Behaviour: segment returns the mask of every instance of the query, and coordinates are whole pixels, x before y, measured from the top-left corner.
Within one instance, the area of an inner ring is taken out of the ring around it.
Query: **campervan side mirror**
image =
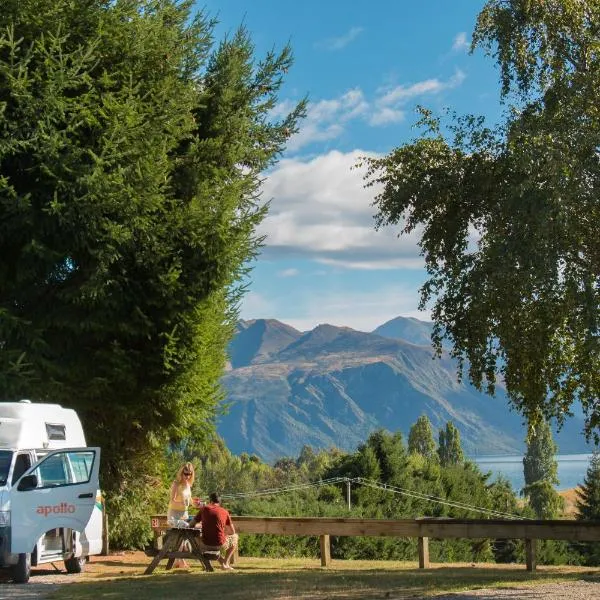
[[[19,482],[17,489],[20,491],[28,491],[37,488],[38,484],[38,480],[36,475],[30,473],[30,475],[23,477]]]

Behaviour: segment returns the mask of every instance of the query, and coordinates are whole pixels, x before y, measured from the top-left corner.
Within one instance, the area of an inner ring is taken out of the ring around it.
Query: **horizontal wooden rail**
[[[321,536],[321,558],[324,565],[329,564],[329,536],[385,536],[419,538],[419,566],[425,569],[429,564],[428,538],[442,539],[457,538],[478,539],[482,538],[505,539],[526,539],[527,570],[535,570],[535,540],[600,541],[600,521],[551,520],[495,520],[473,519],[426,518],[399,520],[343,518],[273,517],[233,516],[234,524],[238,533],[285,535],[310,535]],[[168,527],[165,515],[153,515],[150,520],[158,544],[160,537]]]
[[[433,518],[426,518],[403,520],[341,518],[233,516],[236,529],[239,533],[286,535],[384,536],[401,537],[428,537],[441,539],[456,538],[482,538],[547,539],[581,541],[600,541],[600,521],[550,520],[492,520]],[[165,515],[156,515],[151,518],[152,529],[156,531],[165,531],[168,527]]]

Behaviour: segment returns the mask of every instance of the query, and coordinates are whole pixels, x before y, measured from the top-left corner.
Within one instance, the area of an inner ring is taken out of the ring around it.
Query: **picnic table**
[[[218,550],[208,550],[203,546],[201,538],[202,532],[200,528],[186,527],[181,528],[171,528],[166,531],[164,538],[162,547],[144,572],[145,575],[151,574],[163,559],[167,559],[166,569],[170,571],[176,559],[196,559],[201,563],[205,571],[214,572],[211,561],[219,559],[220,553]],[[179,550],[186,541],[192,551],[187,551]]]

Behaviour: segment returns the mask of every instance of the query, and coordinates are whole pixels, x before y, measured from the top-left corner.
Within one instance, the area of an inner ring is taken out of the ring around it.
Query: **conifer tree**
[[[429,418],[425,415],[421,415],[411,428],[409,432],[408,443],[408,450],[410,454],[419,454],[428,459],[436,458],[436,446],[433,437],[432,427]]]
[[[439,434],[438,454],[441,466],[457,465],[464,462],[464,454],[462,448],[460,437],[460,433],[454,424],[449,420],[444,429],[440,429]]]
[[[593,454],[585,476],[584,481],[577,489],[577,498],[576,502],[577,512],[577,519],[582,520],[600,520],[600,451],[596,450]],[[577,548],[584,557],[586,564],[591,565],[596,565],[600,564],[600,542],[591,542]]]
[[[405,475],[407,463],[406,449],[401,432],[397,432],[392,434],[383,430],[377,430],[370,435],[365,446],[372,449],[377,459],[381,474],[381,481],[386,483],[399,484]]]
[[[585,476],[584,481],[577,489],[577,498],[576,502],[577,512],[577,518],[583,520],[600,520],[600,451],[596,450],[593,454]]]
[[[382,479],[381,467],[375,451],[370,445],[363,445],[359,450],[357,458],[357,466],[358,476],[377,481]]]
[[[204,13],[193,14],[193,0],[4,0],[0,18],[0,398],[26,397],[61,403],[80,411],[90,443],[102,445],[102,485],[107,492],[114,521],[120,510],[149,502],[147,481],[145,475],[160,476],[160,457],[171,443],[191,438],[201,442],[214,432],[213,418],[222,394],[219,385],[242,291],[240,279],[261,243],[255,229],[267,211],[259,192],[261,173],[276,160],[305,108],[302,102],[283,118],[272,118],[278,91],[293,60],[288,46],[257,61],[249,35],[243,28],[217,46],[213,45],[213,23]]]
[[[531,429],[527,441],[527,450],[523,459],[525,487],[523,489],[523,495],[527,497],[531,506],[538,518],[549,519],[556,518],[562,509],[563,503],[562,499],[553,487],[559,483],[557,475],[557,462],[555,458],[557,447],[553,439],[549,423],[543,419],[538,422],[536,427]]]
[[[549,423],[543,419],[530,433],[527,439],[527,448],[526,453],[523,459],[525,484],[529,485],[541,480],[546,480],[553,484],[558,484],[556,455],[558,450],[557,446],[553,438]]]

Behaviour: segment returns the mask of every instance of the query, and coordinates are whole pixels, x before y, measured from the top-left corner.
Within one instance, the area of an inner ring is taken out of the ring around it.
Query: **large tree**
[[[408,439],[408,451],[412,454],[419,454],[428,459],[433,459],[436,455],[436,445],[433,436],[432,425],[427,415],[421,415],[410,429]]]
[[[558,464],[556,458],[558,448],[553,438],[550,426],[546,421],[540,421],[535,428],[530,434],[527,440],[527,447],[526,452],[523,458],[524,474],[524,481],[526,486],[541,480],[546,480],[553,484],[559,484],[558,475]]]
[[[461,465],[464,461],[464,454],[461,443],[460,432],[452,422],[448,421],[445,427],[439,430],[438,456],[441,466]]]
[[[592,456],[583,483],[576,489],[577,493],[577,498],[576,502],[577,510],[577,518],[583,520],[600,520],[600,452],[596,451]],[[600,551],[600,544],[598,544],[599,548]]]
[[[577,508],[577,519],[582,520],[593,520],[600,521],[600,452],[596,451],[592,457],[585,476],[584,481],[576,490],[577,494],[576,506]],[[600,542],[591,542],[583,545],[579,549],[585,558],[586,564],[595,565],[600,564]]]
[[[0,20],[0,398],[28,397],[60,402],[80,410],[90,442],[103,446],[103,486],[116,492],[147,469],[147,457],[176,439],[207,435],[220,393],[219,382],[240,294],[239,279],[260,243],[254,231],[267,210],[259,197],[260,175],[278,156],[304,110],[303,102],[284,119],[270,120],[282,79],[292,61],[289,47],[256,61],[252,44],[244,29],[214,47],[211,21],[203,14],[192,15],[193,0],[4,0]]]
[[[527,448],[523,461],[525,486],[522,491],[528,499],[530,506],[539,518],[550,519],[558,516],[563,507],[562,499],[553,486],[559,484],[557,473],[558,465],[555,456],[558,450],[557,446],[553,438],[549,423],[542,418],[530,432],[527,441]]]
[[[497,61],[501,76],[501,96],[507,107],[500,125],[487,129],[482,117],[453,117],[446,130],[430,112],[423,110],[424,133],[417,139],[392,151],[387,157],[368,160],[368,185],[381,185],[376,201],[378,226],[399,225],[406,234],[417,230],[429,277],[421,291],[421,308],[432,305],[434,340],[439,350],[444,336],[452,342],[454,356],[476,386],[493,392],[499,373],[514,404],[535,423],[541,416],[563,419],[577,399],[585,412],[587,433],[597,435],[600,424],[600,362],[599,319],[600,237],[597,232],[600,213],[600,115],[597,98],[600,87],[600,0],[489,0],[480,14],[473,37],[473,48],[481,47]]]
[[[600,452],[596,451],[593,455],[584,478],[583,483],[576,488],[577,494],[576,507],[577,505],[577,519],[593,521],[600,521]],[[586,544],[581,544],[578,549],[585,558],[585,563],[589,565],[600,565],[600,542],[590,542]]]

